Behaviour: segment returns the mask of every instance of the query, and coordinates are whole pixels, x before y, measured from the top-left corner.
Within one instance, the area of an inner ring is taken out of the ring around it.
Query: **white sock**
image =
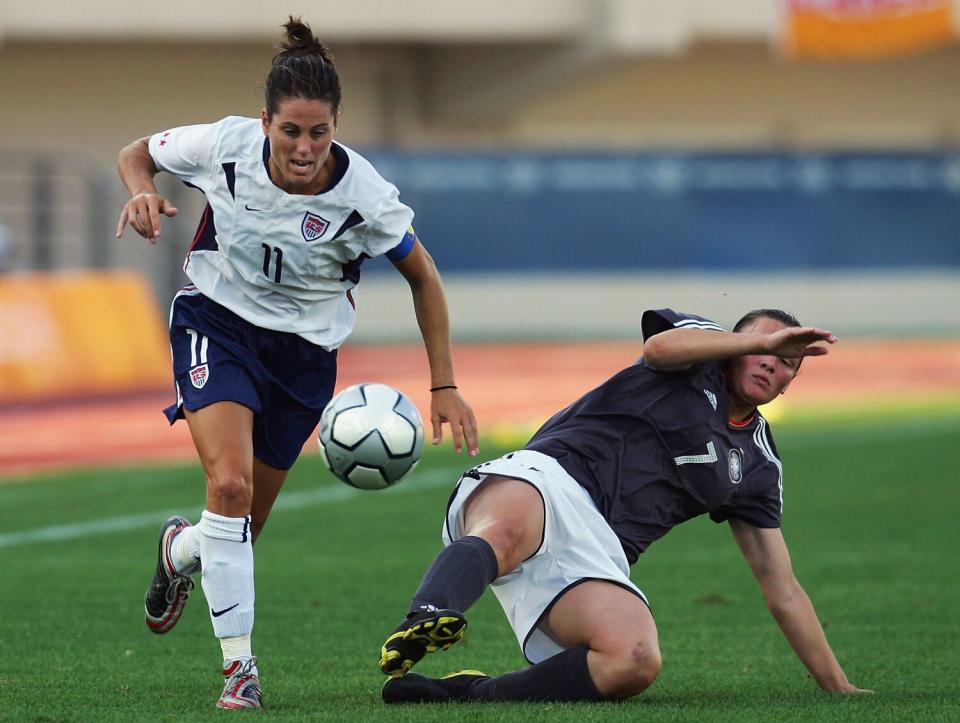
[[[223,516],[203,510],[201,522],[197,525],[202,569],[202,588],[208,604],[215,635],[219,639],[249,636],[253,629],[254,617],[254,565],[249,516],[233,518]]]
[[[173,538],[171,545],[171,557],[176,571],[182,575],[191,575],[199,571],[200,555],[199,537],[201,533],[197,527],[192,526],[184,529]]]

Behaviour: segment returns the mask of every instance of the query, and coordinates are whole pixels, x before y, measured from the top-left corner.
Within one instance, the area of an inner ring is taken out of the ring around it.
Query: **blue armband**
[[[401,261],[408,256],[417,240],[416,234],[411,226],[404,235],[399,244],[386,253],[387,258],[394,263]]]

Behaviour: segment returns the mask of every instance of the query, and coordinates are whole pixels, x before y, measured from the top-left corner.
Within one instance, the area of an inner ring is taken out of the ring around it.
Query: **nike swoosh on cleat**
[[[233,605],[224,609],[218,611],[211,609],[211,614],[213,618],[219,617],[233,609],[239,606],[239,602]]]

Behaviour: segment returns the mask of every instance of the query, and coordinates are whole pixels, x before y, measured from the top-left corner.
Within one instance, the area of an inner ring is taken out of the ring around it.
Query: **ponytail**
[[[313,33],[310,27],[299,19],[291,16],[284,26],[286,39],[280,44],[281,52],[275,55],[265,83],[265,105],[269,119],[277,111],[281,102],[288,98],[297,97],[328,102],[335,117],[340,110],[342,90],[332,55],[329,50]]]

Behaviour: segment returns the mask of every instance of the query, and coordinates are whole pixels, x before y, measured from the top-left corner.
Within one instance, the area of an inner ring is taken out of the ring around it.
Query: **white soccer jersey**
[[[252,323],[265,328],[297,334],[330,350],[341,345],[355,324],[354,294],[362,258],[380,256],[400,244],[412,223],[413,211],[399,201],[397,188],[383,179],[366,159],[340,143],[330,150],[338,155],[338,178],[332,187],[317,195],[288,194],[271,181],[266,164],[269,150],[259,119],[228,117],[214,124],[179,127],[151,136],[148,149],[157,167],[204,191],[208,204],[183,269],[202,293]]]

